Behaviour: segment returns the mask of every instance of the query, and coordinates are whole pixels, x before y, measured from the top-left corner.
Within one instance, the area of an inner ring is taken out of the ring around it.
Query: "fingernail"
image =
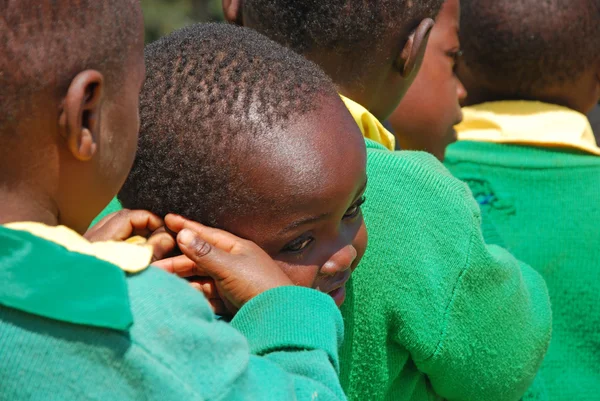
[[[178,239],[181,245],[188,247],[190,247],[192,244],[195,238],[193,232],[188,229],[184,229],[178,234]]]

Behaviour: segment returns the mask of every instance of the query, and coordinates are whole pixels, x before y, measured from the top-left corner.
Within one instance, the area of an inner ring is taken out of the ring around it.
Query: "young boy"
[[[422,66],[414,81],[396,109],[388,119],[396,139],[397,148],[404,150],[418,150],[427,151],[443,162],[447,145],[456,141],[456,134],[454,126],[462,120],[462,114],[459,103],[467,95],[464,87],[456,75],[455,68],[460,52],[459,32],[460,6],[460,0],[446,0],[436,19],[436,23],[431,32]]]
[[[256,28],[320,64],[334,80],[340,93],[354,100],[347,103],[357,122],[367,136],[378,138],[388,149],[367,139],[367,173],[369,177],[364,213],[371,243],[349,285],[348,296],[342,308],[348,331],[342,350],[342,382],[349,397],[355,400],[518,400],[533,380],[549,342],[551,321],[549,302],[543,280],[535,271],[517,261],[503,249],[486,245],[482,237],[479,208],[466,186],[454,177],[432,156],[422,153],[392,153],[393,142],[377,118],[384,119],[392,112],[418,70],[431,24],[442,1],[367,1],[224,0],[225,14],[229,20]]]
[[[148,210],[160,216],[173,212],[210,226],[226,230],[257,244],[271,256],[296,285],[315,288],[332,296],[339,307],[345,299],[345,284],[365,251],[367,236],[360,208],[366,186],[364,141],[352,118],[337,95],[329,78],[314,64],[253,31],[224,25],[195,25],[172,34],[148,46],[146,50],[147,78],[141,94],[141,128],[137,155],[131,172],[118,197],[125,208]]]
[[[540,374],[550,400],[597,400],[600,394],[599,307],[600,248],[598,244],[598,230],[600,226],[600,151],[585,115],[597,104],[600,93],[600,3],[596,1],[520,1],[518,8],[511,0],[464,0],[461,36],[465,60],[459,64],[458,72],[469,92],[464,111],[465,121],[457,127],[460,141],[448,149],[447,165],[455,175],[469,183],[483,210],[511,251],[540,272],[547,282],[553,309],[553,339]]]
[[[216,321],[205,299],[182,280],[148,266],[151,250],[124,243],[89,243],[79,235],[118,190],[129,171],[135,152],[138,127],[138,93],[144,78],[142,13],[136,0],[22,1],[5,6],[0,24],[0,134],[4,142],[0,155],[1,184],[0,245],[0,400],[172,400],[241,399],[284,400],[345,399],[336,376],[338,343],[342,333],[341,317],[332,299],[311,289],[295,287],[274,262],[256,246],[225,233],[170,215],[166,223],[178,233],[178,246],[202,273],[213,277],[221,294],[240,310],[231,325]],[[293,82],[295,66],[304,59],[283,53],[273,63],[286,71]],[[360,165],[362,151],[355,155],[359,174],[364,174]],[[257,35],[237,35],[241,41],[252,41]],[[263,110],[259,107],[253,116],[260,125]],[[296,112],[296,122],[303,116],[301,109]],[[318,128],[307,123],[307,130]]]

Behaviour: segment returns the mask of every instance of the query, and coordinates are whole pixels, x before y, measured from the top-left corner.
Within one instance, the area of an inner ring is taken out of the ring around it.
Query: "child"
[[[597,400],[600,394],[599,307],[600,248],[598,244],[598,230],[600,226],[600,151],[585,115],[598,103],[600,91],[600,1],[520,1],[517,8],[511,0],[464,0],[461,36],[465,60],[459,64],[458,72],[469,92],[464,111],[465,121],[457,127],[460,141],[448,150],[447,165],[456,176],[468,182],[484,211],[510,250],[539,271],[547,282],[553,309],[553,336],[551,345],[541,370],[541,376],[550,400]]]
[[[443,162],[446,148],[450,143],[456,141],[456,133],[453,127],[463,119],[459,103],[467,95],[464,87],[455,74],[456,61],[460,54],[460,44],[458,36],[460,13],[460,0],[446,0],[437,18],[431,33],[422,66],[415,80],[401,101],[398,107],[389,118],[396,140],[397,148],[405,150],[420,150],[427,151]]]
[[[143,27],[140,5],[136,0],[83,0],[21,1],[3,7],[0,32],[0,134],[5,142],[0,152],[1,183],[0,244],[0,398],[4,400],[181,400],[238,399],[285,400],[344,399],[336,374],[338,341],[343,332],[339,312],[331,298],[314,290],[295,287],[268,256],[253,244],[235,239],[229,234],[169,215],[166,223],[178,233],[178,246],[200,271],[213,277],[222,295],[240,310],[231,326],[216,321],[205,299],[182,280],[149,266],[150,249],[123,243],[89,243],[79,235],[115,194],[128,173],[134,157],[138,127],[138,93],[144,80]],[[295,66],[304,60],[282,51],[273,64],[285,69],[293,82]],[[362,149],[356,156],[358,173],[363,174]],[[257,35],[236,35],[241,42],[252,41]],[[260,106],[254,115],[256,124],[262,123]],[[148,225],[155,225],[155,216],[147,218]],[[307,130],[318,128],[308,123]]]
[[[315,288],[331,295],[339,307],[345,299],[345,283],[365,251],[366,232],[360,208],[366,184],[364,143],[360,132],[335,91],[329,79],[314,64],[252,31],[227,25],[197,25],[175,33],[148,46],[146,50],[147,78],[141,94],[141,129],[137,155],[131,172],[118,197],[125,208],[148,210],[160,216],[173,212],[210,226],[223,229],[254,242],[267,252],[296,285]]]
[[[224,0],[225,14],[229,20],[250,26],[289,46],[320,64],[334,80],[340,93],[353,99],[348,104],[363,132],[372,138],[379,138],[389,149],[367,140],[367,173],[369,177],[364,214],[369,229],[370,245],[349,284],[347,299],[342,308],[348,332],[342,350],[342,383],[350,399],[358,400],[427,400],[431,399],[504,401],[520,399],[533,379],[549,343],[551,320],[549,303],[544,282],[534,270],[518,262],[502,249],[486,245],[482,237],[479,208],[465,185],[455,178],[432,156],[422,153],[392,153],[388,133],[376,117],[384,120],[392,112],[418,69],[432,20],[443,1],[372,1]]]

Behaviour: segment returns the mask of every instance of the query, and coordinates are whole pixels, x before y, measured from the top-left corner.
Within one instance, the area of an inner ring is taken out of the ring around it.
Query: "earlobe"
[[[243,6],[243,0],[222,0],[222,7],[224,15],[226,21],[233,23],[240,26],[243,26],[243,12],[242,14]]]
[[[59,130],[70,152],[74,158],[80,161],[89,161],[96,154],[99,125],[98,118],[103,97],[104,83],[102,74],[93,70],[88,70],[78,74],[71,83],[63,102],[59,120]]]
[[[404,78],[408,78],[419,69],[424,56],[430,33],[434,25],[434,21],[426,17],[410,35],[395,64],[398,70]]]

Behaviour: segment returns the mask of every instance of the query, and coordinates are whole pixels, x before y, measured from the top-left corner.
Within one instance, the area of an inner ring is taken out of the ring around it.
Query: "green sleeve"
[[[341,315],[330,297],[310,289],[291,287],[272,290],[257,297],[242,309],[237,324],[248,335],[248,339],[231,325],[215,319],[206,300],[184,281],[156,269],[151,268],[128,279],[134,323],[128,332],[63,323],[0,306],[0,377],[4,378],[0,399],[57,400],[146,400],[150,401],[253,400],[269,401],[292,400],[345,400],[337,375],[337,347],[343,331]]]
[[[551,329],[550,305],[545,283],[539,274],[500,247],[486,244],[483,237],[480,209],[467,186],[455,178],[433,157],[421,153],[403,152],[396,154],[381,151],[370,156],[373,167],[385,166],[387,176],[379,179],[374,173],[369,176],[371,191],[366,194],[372,208],[375,197],[386,208],[364,216],[372,219],[366,223],[374,237],[369,246],[384,236],[386,260],[379,259],[379,271],[369,279],[383,287],[394,287],[388,291],[377,288],[378,293],[385,293],[385,310],[392,315],[391,335],[399,345],[407,349],[419,370],[426,375],[436,393],[448,401],[518,401],[534,379],[549,344]],[[381,273],[382,263],[391,264],[392,274],[386,276]],[[383,234],[379,236],[372,228],[378,225]]]
[[[170,326],[158,330],[154,327],[144,328],[144,332],[137,335],[141,340],[139,344],[154,355],[185,387],[193,389],[206,400],[329,400],[333,401],[346,399],[339,383],[337,368],[338,362],[338,348],[343,336],[343,324],[340,312],[331,298],[314,290],[300,287],[284,287],[271,290],[256,297],[244,306],[230,324],[216,320],[200,293],[188,294],[192,289],[185,281],[177,279],[181,284],[181,289],[165,287],[166,279],[175,279],[161,272],[153,271],[157,284],[164,288],[152,292],[152,304],[167,305],[166,316],[157,320],[158,328],[166,322]],[[134,307],[134,318],[144,312],[146,307],[137,303]],[[168,310],[173,303],[180,306],[177,311]],[[137,300],[143,303],[145,296]]]
[[[268,380],[263,388],[256,392],[256,399],[264,399],[268,389],[277,387],[277,371],[281,369],[288,374],[279,384],[283,389],[293,382],[293,393],[280,399],[317,400],[345,400],[346,398],[339,384],[339,370],[338,349],[343,339],[343,323],[337,307],[330,297],[313,290],[299,287],[286,287],[270,291],[250,301],[232,320],[231,325],[240,331],[247,339],[251,352],[254,356],[251,360],[258,371],[268,368],[267,361],[277,366],[277,370],[261,372]],[[247,388],[242,387],[238,390],[249,399],[253,399]],[[252,383],[250,388],[255,388],[257,383]]]

